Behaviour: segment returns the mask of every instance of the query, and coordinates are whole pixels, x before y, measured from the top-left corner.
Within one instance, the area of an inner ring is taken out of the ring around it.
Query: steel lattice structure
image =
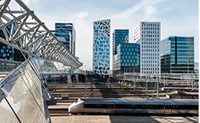
[[[83,65],[82,64],[82,63],[78,61],[78,59],[67,50],[63,45],[50,31],[38,17],[20,0],[2,0],[4,1],[0,1],[0,29],[3,33],[4,37],[0,37],[0,42],[13,47],[31,56],[43,58],[49,60],[60,62],[67,66],[69,66],[73,68],[78,68]]]

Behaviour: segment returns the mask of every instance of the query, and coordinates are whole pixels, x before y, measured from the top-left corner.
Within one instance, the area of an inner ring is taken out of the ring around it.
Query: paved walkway
[[[119,116],[99,115],[74,115],[70,116],[56,117],[51,117],[52,123],[198,123],[198,117],[181,117],[163,116]]]

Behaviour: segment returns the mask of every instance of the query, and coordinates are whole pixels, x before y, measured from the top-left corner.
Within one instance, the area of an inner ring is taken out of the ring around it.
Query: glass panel
[[[3,99],[0,103],[0,119],[1,121],[0,122],[5,123],[19,123],[18,119],[17,118],[14,114],[13,112],[9,106],[5,99]]]
[[[11,106],[14,110],[19,118],[21,122],[26,123],[42,123],[47,122],[46,120],[44,108],[44,102],[42,94],[41,83],[40,79],[38,77],[35,73],[32,68],[29,64],[25,64],[25,67],[21,67],[19,68],[15,71],[10,74],[7,78],[11,78],[9,79],[4,79],[7,80],[7,85],[3,86],[2,91],[3,89],[5,93],[7,91],[6,96],[7,94],[7,99]],[[2,117],[1,120],[8,120],[4,118],[6,117]],[[15,78],[13,79],[11,79],[13,76],[13,74]],[[5,82],[1,82],[4,83],[5,85]],[[2,104],[1,102],[0,105]],[[1,115],[1,110],[0,113]]]

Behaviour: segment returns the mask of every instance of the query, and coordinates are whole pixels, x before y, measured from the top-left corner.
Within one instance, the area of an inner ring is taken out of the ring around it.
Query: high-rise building
[[[134,41],[140,44],[140,73],[144,74],[159,75],[160,73],[160,58],[159,51],[160,33],[160,22],[140,22],[134,29]]]
[[[160,47],[161,65],[161,73],[190,73],[194,72],[194,37],[186,37],[172,36],[165,39],[160,42]]]
[[[113,33],[113,55],[112,53],[113,57],[113,61],[112,68],[113,72],[116,72],[115,67],[116,69],[116,64],[118,64],[114,62],[116,62],[115,56],[117,53],[117,46],[122,43],[128,43],[129,30],[127,29],[115,29]]]
[[[60,37],[64,37],[66,41],[62,41],[62,42],[67,49],[69,49],[70,52],[74,55],[75,55],[75,49],[76,33],[74,27],[72,23],[56,23],[55,26],[55,36]]]
[[[140,72],[140,48],[139,44],[133,43],[122,43],[118,45],[117,49],[117,53],[114,57],[114,67],[113,65],[114,74],[119,73],[130,72],[134,73],[132,72]]]
[[[96,74],[103,75],[107,75],[109,74],[110,66],[110,20],[109,19],[105,20],[95,21],[93,24],[93,70]]]
[[[127,29],[115,29],[113,33],[113,54],[116,54],[117,52],[117,46],[122,43],[128,43],[129,30]]]

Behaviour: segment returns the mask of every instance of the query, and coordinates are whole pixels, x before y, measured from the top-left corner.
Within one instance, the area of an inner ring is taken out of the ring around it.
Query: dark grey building
[[[117,46],[120,44],[124,43],[128,43],[129,30],[127,29],[115,29],[113,33],[113,54],[112,52],[113,57],[113,61],[112,68],[113,66],[113,71],[116,71],[116,63],[117,65],[116,61],[117,62],[115,58],[117,56],[115,56],[117,53]]]
[[[172,36],[165,39],[160,42],[160,47],[161,65],[161,73],[190,73],[194,72],[194,37],[186,37]]]
[[[64,41],[62,41],[65,47],[74,55],[75,55],[75,47],[76,37],[76,33],[74,27],[75,26],[71,23],[55,23],[55,36],[60,37],[64,37],[66,41],[63,42]]]
[[[113,33],[113,54],[117,54],[117,46],[122,43],[128,43],[129,30],[127,29],[115,29]]]

